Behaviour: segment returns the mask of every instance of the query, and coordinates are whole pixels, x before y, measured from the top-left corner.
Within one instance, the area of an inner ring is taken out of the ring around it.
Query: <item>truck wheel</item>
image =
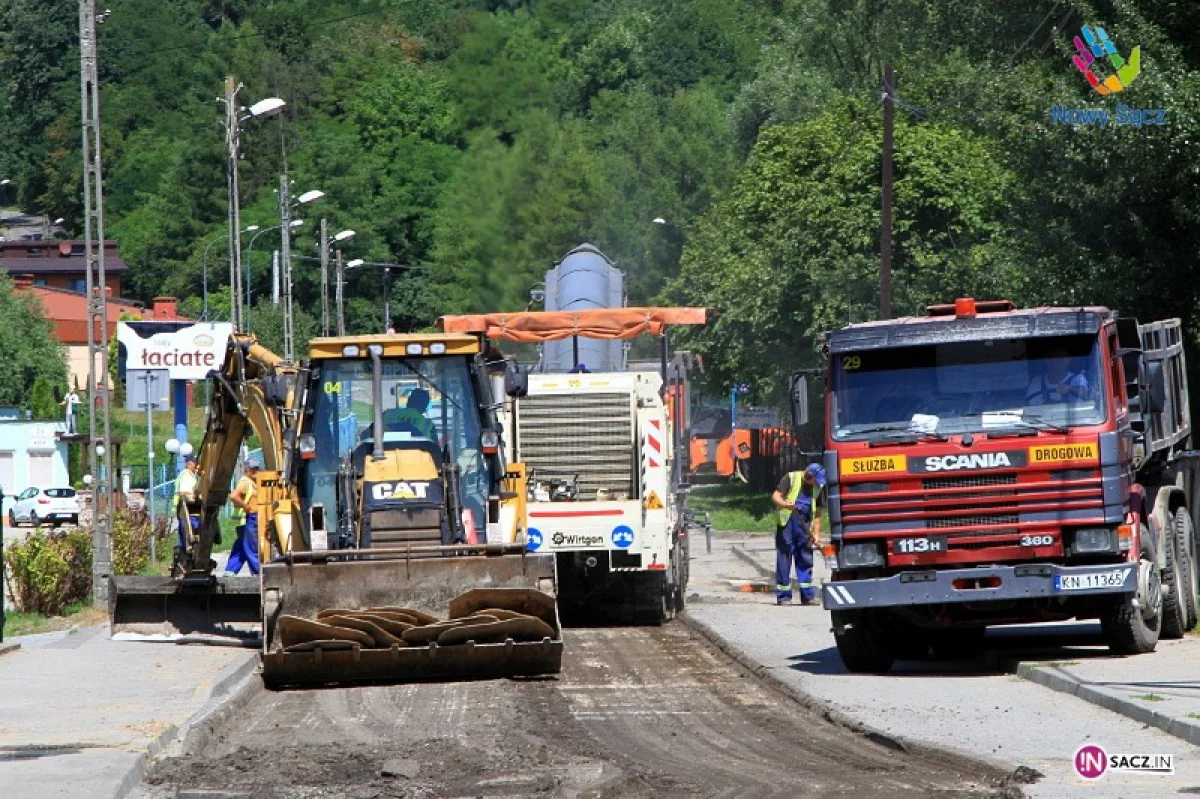
[[[1106,609],[1101,617],[1102,630],[1109,648],[1116,654],[1140,654],[1153,651],[1157,645],[1162,625],[1162,595],[1159,584],[1159,573],[1148,547],[1143,546],[1139,568],[1139,605],[1135,606],[1128,596],[1121,596]],[[1146,574],[1144,588],[1142,574],[1143,570]]]
[[[831,611],[835,640],[840,657],[847,670],[852,673],[886,673],[890,670],[897,657],[894,639],[878,621],[875,614],[865,611]]]
[[[1179,536],[1178,510],[1167,527],[1162,533],[1160,541],[1164,553],[1165,567],[1162,572],[1162,584],[1166,588],[1162,601],[1163,606],[1161,632],[1161,637],[1165,639],[1181,639],[1188,627],[1188,614],[1187,610],[1188,592],[1185,582],[1186,577],[1180,557],[1177,542]]]
[[[1187,616],[1184,630],[1192,630],[1200,619],[1197,607],[1198,594],[1197,587],[1196,545],[1192,520],[1186,509],[1180,508],[1176,513],[1173,520],[1176,538],[1176,555],[1182,580],[1181,596]]]

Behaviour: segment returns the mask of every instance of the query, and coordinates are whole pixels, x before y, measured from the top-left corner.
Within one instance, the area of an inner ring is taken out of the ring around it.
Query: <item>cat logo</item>
[[[664,508],[663,504],[656,492],[651,490],[646,500],[645,504],[646,510],[659,510]]]
[[[373,499],[380,500],[409,499],[423,499],[427,498],[429,482],[411,482],[401,481],[394,484],[390,483],[378,483],[371,487]]]

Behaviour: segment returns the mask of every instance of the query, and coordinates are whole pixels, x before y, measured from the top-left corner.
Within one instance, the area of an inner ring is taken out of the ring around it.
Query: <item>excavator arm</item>
[[[230,339],[221,369],[210,373],[211,388],[205,435],[199,451],[197,499],[189,506],[179,505],[180,518],[189,513],[199,516],[198,530],[185,523],[186,537],[178,543],[170,577],[113,576],[110,608],[114,634],[182,636],[204,635],[254,637],[261,626],[259,577],[216,577],[212,551],[220,531],[219,514],[226,503],[244,442],[252,432],[262,445],[265,468],[259,472],[259,484],[267,484],[269,501],[260,503],[260,552],[270,553],[274,512],[279,506],[294,507],[286,499],[291,493],[281,478],[288,466],[283,431],[295,416],[290,412],[297,369],[257,343],[253,336],[234,334]],[[173,523],[169,536],[174,540],[176,527]]]

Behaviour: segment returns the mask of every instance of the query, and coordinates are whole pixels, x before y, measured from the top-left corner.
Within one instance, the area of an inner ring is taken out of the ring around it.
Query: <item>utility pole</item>
[[[342,252],[339,248],[336,253],[336,281],[335,298],[337,321],[337,336],[346,336],[345,328],[344,309],[344,276],[345,266]]]
[[[96,27],[97,23],[94,0],[79,0],[80,31],[81,113],[86,263],[85,288],[88,300],[87,343],[88,347],[89,447],[89,466],[94,484],[92,522],[93,566],[93,601],[96,607],[107,607],[109,598],[109,579],[111,571],[111,443],[108,353],[107,296],[104,250],[103,191]]]
[[[226,110],[227,171],[230,277],[231,301],[231,317],[235,330],[244,330],[244,319],[242,311],[242,287],[240,239],[240,210],[238,176],[239,122],[236,95],[242,87],[233,76],[227,76],[225,83],[225,94],[223,99]]]
[[[893,179],[893,143],[895,72],[893,64],[889,63],[885,66],[885,73],[883,85],[883,134],[882,173],[880,293],[880,319],[890,319],[892,314],[892,201]]]
[[[326,336],[330,334],[329,299],[329,283],[329,245],[327,220],[322,218],[320,224],[320,258],[321,272],[320,276],[321,286],[321,301],[322,335]]]
[[[284,359],[290,361],[294,361],[293,289],[290,249],[291,209],[288,175],[284,173],[280,178],[279,196],[281,220],[281,246],[283,317]]]

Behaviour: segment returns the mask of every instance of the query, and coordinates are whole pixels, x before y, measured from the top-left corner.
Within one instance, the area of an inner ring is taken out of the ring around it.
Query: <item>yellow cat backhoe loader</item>
[[[556,608],[553,560],[525,551],[525,474],[520,464],[504,464],[492,384],[520,395],[524,376],[485,362],[481,338],[466,334],[348,336],[312,340],[304,363],[286,363],[247,336],[233,336],[221,371],[211,376],[213,391],[199,462],[198,525],[177,552],[172,577],[114,577],[112,617],[114,633],[261,635],[263,676],[268,685],[546,674],[561,669],[562,637]],[[263,447],[264,468],[258,472],[259,549],[263,565],[259,578],[216,577],[211,552],[242,444],[252,430]]]

